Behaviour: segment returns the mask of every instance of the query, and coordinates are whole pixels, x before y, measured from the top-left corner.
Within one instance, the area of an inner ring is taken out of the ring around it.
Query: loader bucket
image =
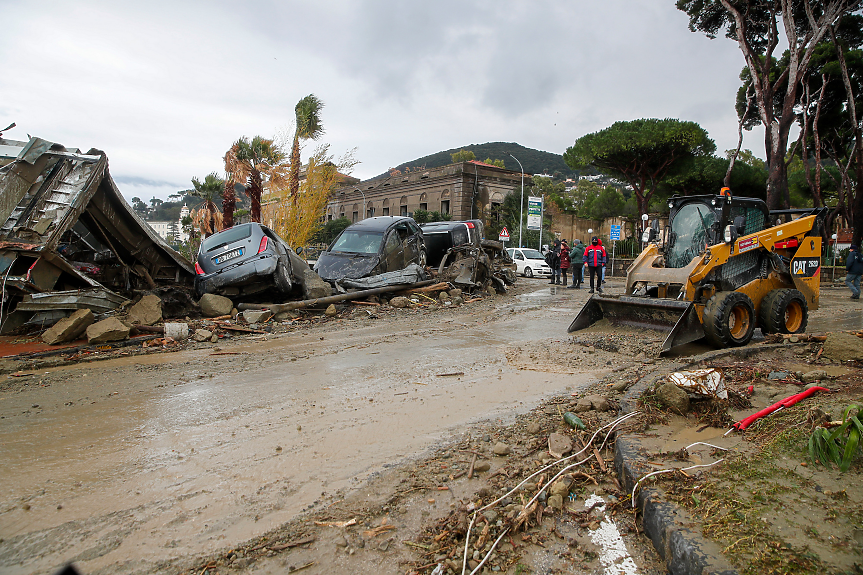
[[[701,339],[705,335],[697,313],[692,302],[667,299],[626,296],[604,296],[594,295],[589,299],[568,328],[569,333],[584,329],[605,318],[613,325],[625,325],[638,328],[668,332],[660,353],[661,356],[674,347]]]

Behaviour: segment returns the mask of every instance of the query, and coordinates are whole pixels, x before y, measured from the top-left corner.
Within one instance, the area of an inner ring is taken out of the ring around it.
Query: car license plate
[[[221,255],[214,258],[214,262],[217,264],[225,263],[223,262],[242,256],[243,252],[243,248],[238,248],[225,253]]]

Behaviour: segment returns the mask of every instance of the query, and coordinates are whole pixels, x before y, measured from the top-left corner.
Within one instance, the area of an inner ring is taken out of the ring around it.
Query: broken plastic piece
[[[669,376],[670,381],[682,389],[690,393],[714,397],[721,399],[728,399],[728,394],[724,384],[724,375],[721,370],[714,368],[708,368],[688,371],[676,372]]]

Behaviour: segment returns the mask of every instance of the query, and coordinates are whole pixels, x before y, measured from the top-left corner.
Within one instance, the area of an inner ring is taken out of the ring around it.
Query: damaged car
[[[481,220],[468,220],[466,221],[442,221],[427,223],[421,225],[427,252],[428,264],[434,267],[438,266],[448,250],[453,247],[468,244],[480,247],[483,234],[483,224]]]
[[[427,261],[427,254],[422,230],[412,218],[401,216],[379,216],[362,220],[345,228],[328,249],[320,254],[313,270],[324,280],[333,284],[346,278],[356,279],[404,269],[412,263],[425,268]]]
[[[228,296],[257,294],[274,288],[283,295],[290,294],[293,288],[292,275],[292,250],[277,234],[265,226],[255,222],[238,225],[218,232],[202,240],[195,266],[195,289],[199,296],[210,293]]]

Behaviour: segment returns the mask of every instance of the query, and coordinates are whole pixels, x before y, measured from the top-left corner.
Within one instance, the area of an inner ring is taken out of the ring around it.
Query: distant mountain
[[[451,155],[460,150],[468,150],[474,152],[477,160],[482,161],[488,158],[494,160],[498,159],[503,160],[507,169],[519,171],[519,165],[510,155],[515,156],[521,163],[525,173],[555,175],[556,171],[560,178],[575,177],[580,173],[568,167],[563,160],[562,155],[528,148],[515,143],[497,142],[491,142],[482,144],[471,144],[439,152],[398,165],[394,168],[404,171],[408,166],[412,171],[416,168],[424,166],[428,168],[440,167],[452,163]],[[387,176],[387,172],[377,177]]]

